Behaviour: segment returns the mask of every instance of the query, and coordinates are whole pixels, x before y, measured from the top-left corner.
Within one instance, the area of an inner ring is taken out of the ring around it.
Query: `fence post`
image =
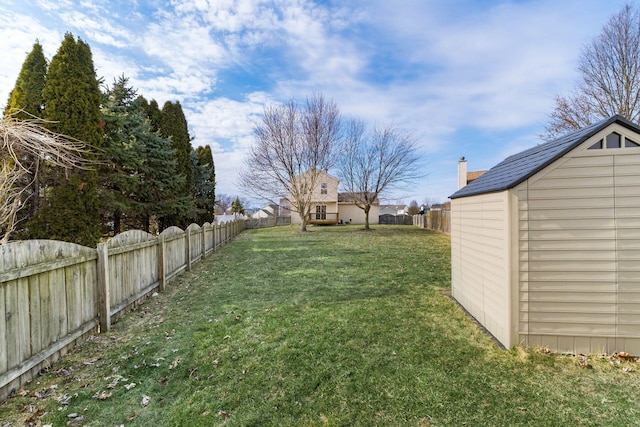
[[[97,262],[98,284],[98,314],[99,318],[100,332],[105,332],[110,330],[110,310],[109,281],[108,254],[108,247],[106,243],[99,243],[97,246]]]
[[[206,225],[204,225],[202,227],[202,231],[201,248],[202,256],[201,258],[203,261],[206,255]]]
[[[158,235],[158,262],[159,288],[159,292],[164,292],[166,283],[166,278],[165,255],[165,235]]]
[[[189,271],[191,270],[191,254],[190,239],[190,235],[191,233],[189,228],[185,231],[186,241],[185,249],[186,263],[186,270]]]

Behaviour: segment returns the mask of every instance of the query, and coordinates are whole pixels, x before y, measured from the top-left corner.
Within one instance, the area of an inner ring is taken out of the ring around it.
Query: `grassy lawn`
[[[441,290],[450,288],[449,237],[413,227],[378,226],[368,233],[355,226],[312,227],[310,233],[301,233],[294,227],[248,231],[168,286],[167,292],[154,297],[114,325],[112,331],[89,340],[0,407],[0,427],[24,425],[147,426],[305,426],[310,425],[377,426],[509,426],[518,425],[623,426],[640,424],[640,377],[635,364],[601,356],[591,356],[588,368],[583,368],[576,357],[552,355],[541,350],[499,349]]]

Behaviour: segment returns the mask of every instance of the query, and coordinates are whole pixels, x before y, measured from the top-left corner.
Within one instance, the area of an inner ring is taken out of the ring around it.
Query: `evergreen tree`
[[[15,85],[11,92],[4,112],[5,116],[10,115],[19,120],[25,120],[42,116],[44,104],[43,93],[47,69],[47,62],[43,53],[42,47],[37,40],[23,64]],[[20,210],[16,219],[19,233],[22,225],[38,212],[43,164],[37,155],[25,154],[25,157],[20,159],[21,164],[29,171],[28,177],[30,184],[23,194],[21,203],[24,207]]]
[[[138,202],[139,215],[142,219],[141,223],[143,230],[149,232],[151,223],[154,217],[158,219],[158,227],[160,231],[170,225],[166,222],[166,218],[178,217],[188,211],[192,204],[190,195],[181,191],[184,187],[184,176],[178,174],[177,162],[175,152],[171,146],[170,140],[161,136],[156,132],[152,132],[149,122],[147,122],[148,130],[145,134],[143,154],[144,160],[139,167],[140,180],[138,194]]]
[[[44,105],[43,93],[47,69],[47,62],[43,53],[42,47],[37,40],[22,66],[21,70],[16,82],[15,86],[11,92],[4,112],[5,115],[9,114],[18,119],[27,119],[35,117],[41,117]]]
[[[102,122],[100,108],[101,94],[93,63],[90,47],[80,39],[76,40],[72,34],[67,33],[59,49],[49,65],[43,95],[45,103],[44,117],[49,121],[48,126],[52,131],[83,141],[93,150],[99,149],[102,141]],[[94,247],[101,235],[100,210],[97,194],[97,173],[93,170],[77,170],[71,172],[70,176],[59,175],[54,177],[53,187],[47,197],[46,204],[31,222],[30,227],[31,238],[55,238]]]
[[[193,182],[193,167],[191,157],[192,148],[186,119],[180,103],[167,101],[164,105],[161,114],[161,119],[159,129],[160,135],[171,140],[172,147],[175,152],[177,164],[178,174],[184,178],[184,185],[174,197],[178,198],[182,195],[191,195],[191,190]],[[190,220],[189,212],[193,206],[188,206],[186,210],[168,218],[165,218],[165,225],[177,225],[184,228],[189,224]]]
[[[215,170],[211,150],[209,146],[199,147],[192,153],[193,177],[193,182],[191,192],[195,205],[195,209],[191,219],[200,225],[206,222],[212,223],[215,218],[214,214],[215,202]]]
[[[149,118],[152,131],[159,131],[162,118],[162,113],[156,100],[152,99],[149,103],[147,109],[146,108],[148,118]]]
[[[236,197],[235,201],[232,203],[231,207],[231,211],[235,214],[239,214],[244,215],[245,211],[244,207],[242,203],[239,198],[240,197]]]
[[[104,148],[100,151],[101,156],[99,172],[99,193],[104,223],[110,223],[114,236],[122,231],[122,218],[131,218],[136,210],[137,189],[139,188],[139,173],[138,169],[143,161],[143,154],[145,133],[149,133],[149,127],[142,112],[135,103],[136,90],[130,86],[126,77],[122,76],[113,82],[112,88],[107,88],[103,98],[102,110],[104,125]]]

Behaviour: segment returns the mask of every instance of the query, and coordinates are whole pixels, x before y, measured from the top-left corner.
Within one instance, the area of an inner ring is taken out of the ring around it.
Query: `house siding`
[[[339,208],[340,214],[340,219],[345,223],[350,222],[354,224],[365,224],[365,216],[364,211],[353,204],[341,203]],[[379,224],[379,205],[372,205],[369,214],[369,224]]]
[[[451,234],[452,258],[452,296],[493,335],[506,346],[512,345],[511,322],[510,261],[509,194],[507,191],[451,200],[452,229]]]
[[[312,202],[310,213],[314,214],[316,211],[316,206],[322,205],[326,206],[326,210],[327,214],[334,214],[338,212],[338,188],[339,180],[331,175],[321,173],[313,190],[311,198]],[[291,224],[301,224],[300,214],[293,212],[291,214]],[[321,187],[323,183],[327,183],[327,194],[322,194]]]
[[[545,346],[557,351],[576,353],[626,351],[633,354],[640,354],[640,235],[640,148],[624,148],[593,150],[586,149],[613,130],[624,135],[629,133],[625,128],[613,126],[607,128],[515,188],[518,201],[518,257],[519,261],[518,300],[518,339],[522,344]],[[638,135],[631,135],[632,139],[638,140]]]

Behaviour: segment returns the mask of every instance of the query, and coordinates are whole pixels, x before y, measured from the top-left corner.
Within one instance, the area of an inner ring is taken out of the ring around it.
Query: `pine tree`
[[[176,157],[178,174],[184,178],[184,185],[174,197],[178,198],[183,195],[191,196],[191,190],[193,182],[193,167],[191,157],[192,148],[186,119],[180,103],[167,101],[164,105],[161,114],[161,119],[159,129],[160,135],[171,140],[172,148],[174,149]],[[192,203],[185,211],[164,219],[165,225],[177,225],[184,228],[190,223],[189,213],[193,207]]]
[[[142,218],[141,225],[144,230],[149,232],[152,218],[157,218],[159,222],[158,227],[159,231],[168,226],[165,219],[183,215],[190,208],[192,201],[189,195],[181,191],[184,187],[184,176],[178,174],[177,162],[175,152],[171,146],[170,140],[161,136],[156,132],[151,132],[151,125],[147,122],[147,130],[144,137],[144,160],[141,164],[139,170],[140,181],[138,193],[138,215]]]
[[[47,74],[43,95],[45,103],[44,117],[50,122],[48,126],[53,131],[83,141],[92,149],[99,150],[102,140],[102,123],[100,110],[101,94],[93,63],[90,47],[80,39],[76,40],[72,34],[67,33],[58,51],[51,61]],[[55,238],[94,247],[101,235],[100,210],[97,194],[97,173],[93,170],[77,170],[71,172],[70,176],[55,175],[53,182],[54,186],[47,195],[46,204],[30,224],[31,238]]]
[[[104,148],[100,151],[99,174],[99,194],[102,210],[103,222],[110,224],[114,235],[122,232],[122,219],[132,218],[137,209],[136,205],[138,196],[136,191],[139,187],[139,175],[138,170],[143,160],[144,140],[145,134],[149,129],[142,111],[135,102],[136,90],[129,85],[128,78],[122,76],[115,80],[111,88],[107,88],[103,98],[102,111],[104,123]]]
[[[245,211],[244,207],[242,203],[239,198],[240,197],[236,197],[235,201],[232,203],[231,207],[231,211],[235,214],[237,214],[244,215]]]
[[[5,116],[10,115],[19,120],[25,120],[42,117],[44,103],[43,94],[47,69],[47,62],[43,53],[42,47],[37,40],[23,64],[15,85],[11,92],[4,112]],[[42,171],[43,165],[37,155],[27,155],[20,160],[24,167],[30,171],[28,177],[30,184],[28,190],[23,193],[21,202],[24,207],[17,216],[18,232],[23,224],[36,214],[39,209],[39,203]]]
[[[192,216],[192,220],[200,225],[206,222],[212,223],[215,218],[214,214],[215,200],[215,170],[211,150],[209,146],[199,147],[192,153],[193,175],[193,181],[191,190],[191,194],[194,200],[195,206],[194,214]]]

